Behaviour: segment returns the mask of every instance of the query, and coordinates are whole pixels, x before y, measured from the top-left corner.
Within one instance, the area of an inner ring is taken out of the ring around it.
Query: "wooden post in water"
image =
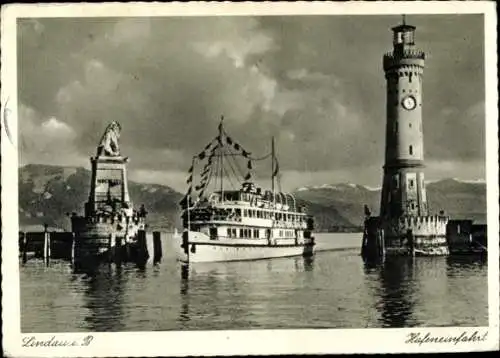
[[[21,246],[22,262],[25,263],[27,262],[27,254],[28,244],[28,240],[27,236],[25,232],[21,232],[22,237],[21,238],[21,242],[22,242]]]
[[[414,257],[415,255],[415,250],[414,237],[413,233],[411,229],[408,229],[407,232],[407,238],[410,251],[410,256]]]
[[[116,254],[116,233],[114,232],[112,232],[109,237],[108,242],[108,252],[107,254],[108,258],[108,262],[110,262],[114,261],[114,257]]]
[[[137,263],[141,264],[146,263],[149,257],[149,254],[147,248],[146,235],[146,231],[144,230],[139,230],[137,234],[137,240],[136,255],[137,253],[136,259]]]
[[[50,234],[48,231],[48,226],[46,223],[44,226],[44,243],[43,258],[45,263],[47,264],[49,263],[50,255]]]
[[[119,237],[115,236],[115,249],[114,262],[117,264],[121,263],[122,259],[122,250],[123,252],[122,243],[122,237]]]
[[[379,232],[380,241],[379,244],[379,253],[381,257],[385,257],[385,234],[383,229],[380,229]]]
[[[76,236],[74,232],[72,232],[71,245],[71,249],[70,256],[71,264],[73,264],[75,263],[75,259],[76,241]]]
[[[155,264],[161,262],[162,256],[162,247],[161,236],[161,232],[157,231],[153,231],[153,264]]]
[[[131,242],[129,239],[128,241],[126,237],[123,237],[122,240],[122,246],[124,246],[124,254],[122,249],[120,260],[121,261],[129,262],[131,258],[131,253],[130,246]]]

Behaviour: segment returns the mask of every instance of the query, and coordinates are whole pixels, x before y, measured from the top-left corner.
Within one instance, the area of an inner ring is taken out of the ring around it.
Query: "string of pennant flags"
[[[225,143],[236,151],[236,155],[240,155],[247,159],[246,173],[243,177],[246,182],[252,179],[253,164],[251,160],[260,160],[265,159],[270,155],[260,158],[251,158],[251,152],[245,150],[242,146],[229,136],[227,134],[222,127],[222,120],[219,126],[219,134],[216,138],[206,145],[204,149],[198,155],[193,158],[193,162],[188,171],[188,178],[185,180],[188,185],[187,193],[181,201],[182,206],[186,204],[193,193],[193,189],[197,192],[198,198],[202,197],[205,191],[213,173],[213,160],[218,149],[221,150]],[[193,188],[193,180],[195,162],[204,160],[208,159],[201,172],[201,176],[200,183]],[[275,166],[273,172],[273,176],[276,176],[278,172],[278,163],[275,158]]]

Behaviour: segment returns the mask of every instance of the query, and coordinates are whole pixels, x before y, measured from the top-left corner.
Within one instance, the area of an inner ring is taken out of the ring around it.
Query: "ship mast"
[[[275,150],[274,137],[273,135],[271,142],[271,159],[272,163],[271,174],[271,186],[273,198],[273,207],[275,207],[275,187],[274,182],[275,162]]]
[[[223,182],[223,147],[222,143],[223,125],[224,116],[221,116],[221,120],[219,126],[219,144],[220,164],[220,185],[221,199],[222,203],[224,201]]]

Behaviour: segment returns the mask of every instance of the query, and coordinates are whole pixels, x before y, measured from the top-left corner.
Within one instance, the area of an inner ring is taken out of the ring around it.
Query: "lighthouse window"
[[[409,154],[412,155],[413,155],[413,148],[411,144],[409,147]]]

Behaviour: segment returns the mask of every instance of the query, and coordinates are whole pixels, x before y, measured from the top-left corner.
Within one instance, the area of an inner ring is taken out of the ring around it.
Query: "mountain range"
[[[19,168],[19,213],[20,227],[25,230],[40,226],[46,223],[51,227],[69,230],[70,226],[68,214],[74,212],[82,214],[84,204],[87,200],[90,186],[90,171],[82,168],[41,165],[30,164]],[[359,230],[363,221],[365,204],[370,207],[375,216],[378,211],[380,190],[349,183],[342,183],[300,188],[293,193],[299,205],[305,205],[314,217],[318,231],[334,231]],[[429,206],[434,213],[444,210],[452,218],[469,218],[484,220],[486,211],[486,184],[482,182],[467,182],[454,179],[447,179],[427,184]],[[148,224],[151,229],[164,229],[171,230],[180,225],[178,208],[177,204],[183,195],[168,186],[156,184],[146,184],[129,181],[130,197],[136,206],[144,204],[148,212]]]

